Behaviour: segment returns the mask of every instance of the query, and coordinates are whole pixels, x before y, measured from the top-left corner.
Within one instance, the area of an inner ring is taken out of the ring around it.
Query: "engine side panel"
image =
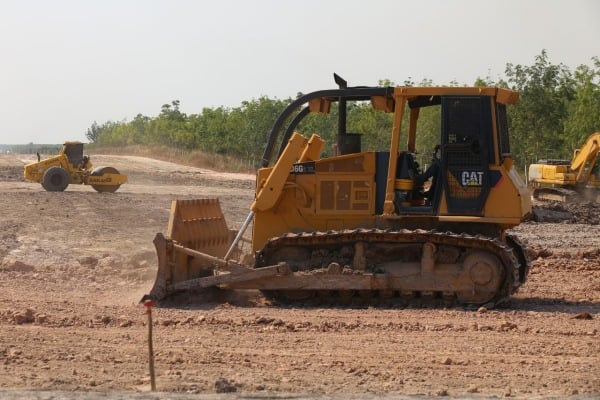
[[[374,226],[374,220],[377,192],[375,177],[375,153],[367,152],[340,156],[304,163],[294,164],[286,182],[279,201],[273,208],[264,211],[256,210],[253,233],[253,249],[257,250],[263,247],[269,238],[282,235],[287,232],[323,231],[363,226],[364,227]],[[265,180],[271,169],[260,169],[258,176],[258,182]]]

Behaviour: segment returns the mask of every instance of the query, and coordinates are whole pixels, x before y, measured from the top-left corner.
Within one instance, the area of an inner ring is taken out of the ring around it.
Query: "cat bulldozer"
[[[598,163],[598,157],[600,150],[600,132],[595,132],[589,136],[582,147],[574,151],[573,160],[539,160],[537,164],[529,165],[529,181],[533,189],[534,198],[554,201],[569,202],[591,200],[600,203],[600,163]]]
[[[224,219],[218,199],[173,200],[167,234],[158,233],[154,240],[158,258],[158,271],[153,288],[142,300],[158,301],[177,292],[204,290],[211,287],[226,289],[258,289],[276,304],[283,303],[352,305],[366,303],[370,305],[423,304],[474,306],[480,305],[493,306],[507,299],[526,279],[530,265],[525,248],[508,230],[517,225],[531,212],[530,192],[516,170],[510,153],[506,106],[517,103],[519,93],[497,87],[349,87],[343,79],[335,75],[339,88],[306,94],[291,103],[276,120],[269,135],[256,181],[256,192],[247,217],[238,231],[230,229]],[[393,125],[383,148],[363,151],[361,136],[374,132],[347,132],[348,102],[369,102],[375,110],[392,114]],[[420,110],[426,107],[440,107],[439,155],[427,171],[422,171],[415,156]],[[331,156],[324,156],[325,141],[315,133],[309,138],[298,133],[301,122],[308,116],[318,117],[329,113],[337,102],[338,132]],[[430,190],[424,191],[424,181],[430,175],[432,180]],[[239,255],[246,242],[250,243],[250,253]],[[252,223],[251,238],[244,233]]]
[[[45,190],[54,192],[63,191],[67,188],[69,184],[83,184],[92,186],[97,192],[108,192],[113,193],[123,184],[127,182],[127,176],[119,173],[119,171],[113,167],[102,166],[94,168],[89,157],[83,154],[84,144],[76,141],[66,141],[62,146],[58,155],[42,160],[38,157],[38,162],[28,164],[24,166],[24,175],[25,179],[40,183]]]

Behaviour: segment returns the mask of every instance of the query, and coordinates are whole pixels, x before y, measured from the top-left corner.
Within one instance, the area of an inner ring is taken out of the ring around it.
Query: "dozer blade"
[[[219,203],[218,199],[195,199],[191,200],[174,200],[171,206],[170,217],[166,237],[159,233],[154,240],[158,258],[158,269],[155,283],[149,295],[153,299],[158,300],[165,297],[174,291],[183,289],[181,283],[200,278],[212,276],[215,266],[225,266],[229,264],[223,260],[232,242],[236,232],[228,228]],[[230,269],[235,267],[232,262]]]

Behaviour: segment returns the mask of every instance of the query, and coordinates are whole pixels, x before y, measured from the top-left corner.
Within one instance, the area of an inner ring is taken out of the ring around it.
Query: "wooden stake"
[[[152,307],[155,303],[150,300],[143,301],[146,308],[146,313],[148,317],[148,338],[149,360],[149,364],[151,387],[151,391],[156,391],[155,377],[154,362],[153,348],[152,329]]]

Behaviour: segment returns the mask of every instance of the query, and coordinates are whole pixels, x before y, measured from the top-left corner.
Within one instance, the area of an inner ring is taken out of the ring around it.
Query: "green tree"
[[[562,64],[554,65],[549,62],[547,54],[544,49],[540,55],[536,56],[534,64],[530,66],[507,64],[506,71],[510,88],[520,92],[520,101],[518,106],[508,108],[511,123],[512,149],[521,168],[539,158],[565,156],[564,146],[563,123],[567,115],[568,105],[574,96],[574,82],[567,67]]]
[[[574,99],[569,106],[569,111],[568,116],[565,122],[565,133],[567,146],[571,152],[575,149],[581,147],[588,136],[592,133],[600,131],[600,59],[594,56],[592,67],[584,65],[579,66],[576,70],[574,74],[576,85]]]
[[[148,143],[147,137],[148,133],[148,129],[151,118],[138,113],[135,118],[128,124],[127,141],[128,145]]]
[[[174,100],[169,104],[163,104],[161,108],[161,112],[158,118],[161,118],[172,121],[177,121],[182,122],[186,120],[186,114],[179,112],[180,100]]]
[[[238,132],[238,136],[235,141],[240,147],[240,153],[243,154],[244,162],[250,167],[258,165],[268,138],[270,132],[274,123],[285,108],[292,100],[290,99],[285,100],[271,99],[264,96],[256,100],[242,102],[242,106],[235,110],[243,116],[243,125]]]
[[[489,73],[483,78],[479,77],[474,81],[476,86],[497,86],[510,88],[520,92],[520,104],[509,108],[509,123],[511,127],[512,149],[520,168],[540,158],[552,157],[569,158],[574,148],[578,148],[589,134],[600,129],[600,60],[594,56],[592,66],[581,65],[573,74],[562,64],[555,65],[550,63],[544,49],[531,66],[506,64],[506,78],[492,79]],[[281,100],[264,97],[242,102],[238,108],[203,108],[199,113],[188,115],[180,111],[180,103],[178,99],[162,105],[158,116],[150,117],[139,114],[130,121],[97,123],[95,120],[85,134],[90,142],[118,146],[138,144],[158,145],[223,154],[236,157],[249,167],[257,167],[272,126],[284,108],[292,102],[291,98]],[[362,134],[362,149],[366,151],[388,150],[393,120],[392,114],[374,110],[368,101],[347,102],[347,131]],[[438,143],[441,126],[440,106],[431,106],[420,109],[416,144],[417,158],[422,165],[429,162],[433,148]],[[323,156],[330,155],[338,133],[338,103],[334,102],[328,115],[308,115],[295,130],[308,136],[316,132],[327,142]],[[408,76],[402,86],[434,86],[432,79],[423,79],[418,83]],[[408,128],[409,111],[405,110],[402,135],[405,139]],[[389,78],[377,81],[379,86],[396,86]],[[449,85],[459,85],[454,81]],[[299,91],[296,98],[303,95]]]
[[[362,147],[363,151],[380,151],[387,150],[390,144],[390,140],[393,123],[393,114],[382,111],[375,110],[369,102],[361,102],[353,106],[348,114],[348,129],[352,132],[362,133]]]
[[[101,125],[98,125],[95,120],[94,122],[86,134],[86,136],[91,142],[96,143],[103,145],[111,145],[115,144],[114,141],[113,132],[119,124],[117,122],[109,121],[106,122]]]
[[[185,113],[180,112],[179,108],[180,104],[179,100],[174,100],[169,104],[163,104],[161,108],[161,112],[158,117],[154,122],[154,133],[158,139],[158,143],[179,148],[193,149],[194,145],[194,135],[190,130],[187,123],[187,117]]]
[[[87,129],[85,137],[90,141],[88,142],[94,143],[98,141],[100,134],[101,130],[99,125],[98,125],[96,121],[94,121],[91,126]]]
[[[333,144],[337,143],[338,123],[338,103],[336,102],[331,104],[331,109],[329,114],[310,114],[306,117],[303,120],[297,128],[298,132],[307,136],[314,134],[312,133],[319,135],[326,143],[322,155],[324,156],[328,156],[332,154]]]
[[[223,154],[227,153],[228,147],[226,127],[226,122],[229,114],[229,110],[223,107],[215,108],[203,108],[202,113],[194,117],[192,123],[192,129],[196,137],[196,148],[206,151],[216,153]]]

